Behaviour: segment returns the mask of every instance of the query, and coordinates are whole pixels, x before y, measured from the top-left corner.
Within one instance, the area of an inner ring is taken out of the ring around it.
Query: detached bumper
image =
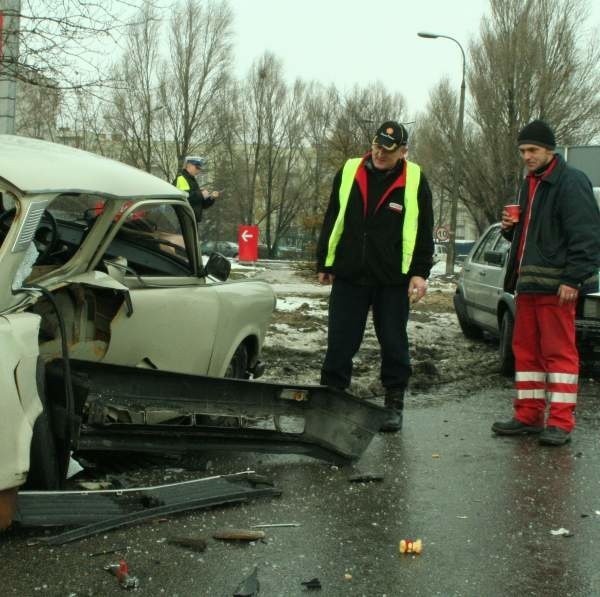
[[[72,360],[71,365],[76,403],[83,420],[77,450],[129,451],[151,453],[200,451],[211,449],[298,453],[341,463],[358,460],[387,416],[385,409],[345,393],[337,392],[323,386],[288,385],[273,383],[190,375]],[[62,362],[55,362],[48,369],[48,395],[60,398],[63,386]]]

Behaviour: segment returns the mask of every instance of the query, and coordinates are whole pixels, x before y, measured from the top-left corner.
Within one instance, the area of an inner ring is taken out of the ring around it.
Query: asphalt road
[[[210,455],[205,474],[227,473],[251,468],[270,477],[283,492],[279,498],[264,498],[239,506],[222,507],[117,530],[58,548],[37,544],[34,539],[44,531],[13,529],[0,537],[4,595],[35,596],[119,595],[123,590],[103,567],[118,560],[118,554],[90,555],[115,549],[127,559],[131,573],[139,578],[138,594],[157,596],[231,596],[242,579],[257,566],[261,596],[298,596],[309,594],[328,596],[362,595],[366,596],[429,595],[487,597],[521,595],[551,597],[600,595],[600,509],[599,382],[587,382],[583,388],[577,429],[571,444],[561,448],[540,447],[534,438],[495,438],[490,431],[492,421],[510,413],[511,391],[506,387],[467,396],[445,393],[409,398],[404,431],[395,435],[378,434],[356,466],[339,468],[307,457],[251,455]],[[302,526],[266,528],[266,539],[248,544],[230,544],[211,538],[216,529],[291,522]],[[209,544],[202,554],[168,543],[171,537],[206,538]],[[401,555],[397,547],[401,539],[422,539],[422,555]],[[348,477],[357,472],[384,474],[383,481],[354,483]],[[323,589],[308,591],[300,582],[318,577]],[[569,530],[568,536],[551,534],[561,528]]]

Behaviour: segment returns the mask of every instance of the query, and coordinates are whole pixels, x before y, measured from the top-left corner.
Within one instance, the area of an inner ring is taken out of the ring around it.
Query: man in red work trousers
[[[555,137],[551,128],[543,121],[535,120],[524,127],[518,135],[518,147],[527,171],[519,193],[520,218],[516,223],[504,209],[501,224],[504,236],[512,242],[504,287],[506,291],[516,292],[516,314],[512,346],[515,359],[515,384],[517,396],[514,402],[514,416],[510,421],[495,422],[491,430],[498,435],[539,434],[540,444],[559,446],[568,442],[574,426],[578,387],[579,359],[575,339],[575,311],[579,295],[598,289],[598,268],[600,264],[600,213],[594,197],[591,183],[584,173],[568,166],[560,155],[554,153]],[[550,409],[544,422],[547,401]]]

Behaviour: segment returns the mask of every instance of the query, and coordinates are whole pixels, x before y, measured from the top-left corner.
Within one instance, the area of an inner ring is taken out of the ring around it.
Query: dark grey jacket
[[[536,192],[520,265],[515,262],[523,229],[528,199],[528,178],[523,179],[518,200],[521,209],[522,218],[513,228],[505,233],[505,237],[512,241],[504,286],[506,291],[545,294],[556,294],[559,286],[563,284],[579,289],[581,294],[598,290],[598,269],[600,265],[600,211],[594,197],[591,183],[584,173],[567,165],[562,156],[556,155],[557,164],[547,176],[542,178]]]

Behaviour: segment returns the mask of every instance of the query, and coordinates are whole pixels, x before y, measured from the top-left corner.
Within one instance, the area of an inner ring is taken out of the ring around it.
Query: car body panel
[[[24,194],[60,193],[93,193],[121,198],[141,196],[163,198],[185,198],[185,194],[167,182],[145,172],[122,163],[74,148],[45,141],[12,135],[0,135],[0,161],[1,166],[0,178]]]
[[[29,451],[34,423],[42,408],[36,385],[36,377],[38,353],[38,346],[37,342],[40,320],[38,316],[26,313],[18,313],[0,317],[0,406],[2,414],[0,418],[0,488],[4,489],[24,484],[29,467]]]

